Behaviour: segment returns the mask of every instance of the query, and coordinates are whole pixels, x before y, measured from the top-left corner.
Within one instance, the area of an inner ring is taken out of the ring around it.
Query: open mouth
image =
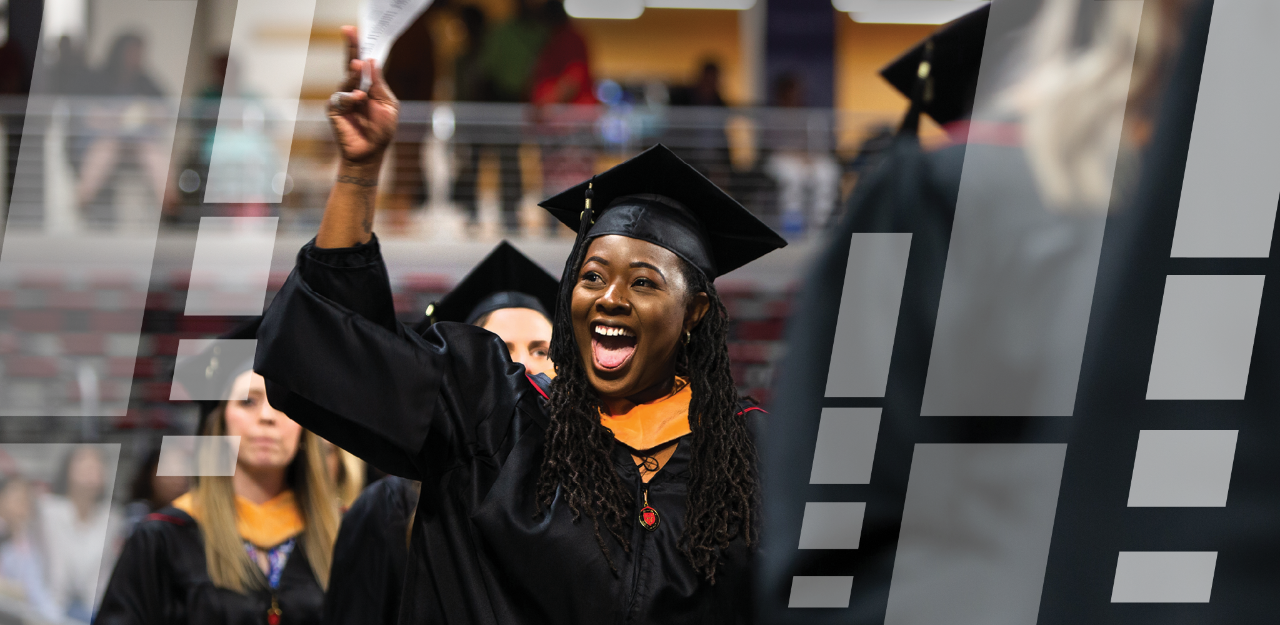
[[[594,323],[591,328],[593,354],[596,366],[604,370],[618,370],[628,363],[635,351],[637,341],[636,334],[631,330],[623,327],[606,325],[601,323]]]

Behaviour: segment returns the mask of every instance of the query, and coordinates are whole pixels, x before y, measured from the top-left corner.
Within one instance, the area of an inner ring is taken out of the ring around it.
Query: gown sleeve
[[[368,486],[343,517],[334,548],[330,582],[324,598],[324,625],[342,625],[348,623],[394,624],[398,621],[401,590],[408,558],[408,521],[418,497],[413,482],[392,475]]]
[[[502,340],[485,330],[465,324],[438,323],[421,337],[396,321],[387,271],[376,239],[351,248],[319,249],[309,242],[299,253],[296,267],[266,311],[258,335],[255,370],[266,377],[269,403],[312,431],[388,473],[417,480],[464,461],[466,457],[488,453],[504,432],[502,418],[509,420],[521,393],[533,392],[521,365],[513,364]]]
[[[99,611],[94,621],[97,625],[146,625],[163,623],[173,611],[168,605],[173,594],[170,583],[174,576],[166,574],[171,559],[160,522],[144,522],[138,526],[126,543],[112,573],[104,594]]]

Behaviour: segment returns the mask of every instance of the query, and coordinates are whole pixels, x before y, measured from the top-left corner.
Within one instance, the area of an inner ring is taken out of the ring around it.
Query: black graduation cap
[[[539,312],[551,319],[555,309],[556,296],[559,283],[557,279],[506,241],[502,241],[488,256],[469,272],[455,288],[428,308],[426,320],[415,329],[421,331],[436,321],[452,321],[470,324],[489,312],[506,308],[528,308]]]
[[[602,235],[617,234],[653,243],[673,252],[713,279],[787,244],[785,240],[709,180],[663,145],[658,144],[635,157],[540,203],[562,222],[579,233],[579,243]],[[580,228],[588,196],[591,200],[592,221],[585,235]]]
[[[925,89],[923,111],[941,125],[968,118],[972,113],[990,8],[987,4],[957,19],[940,29],[881,69],[880,75],[906,97],[911,98],[917,82],[921,61],[926,60],[926,47],[932,46],[929,75],[930,85]]]
[[[254,351],[243,344],[231,346],[225,343],[215,342],[201,353],[179,361],[175,367],[174,384],[181,386],[188,396],[199,403],[201,416],[198,432],[203,432],[206,418],[220,403],[228,398],[235,379],[253,367]],[[260,315],[240,324],[218,339],[254,340],[261,321]]]

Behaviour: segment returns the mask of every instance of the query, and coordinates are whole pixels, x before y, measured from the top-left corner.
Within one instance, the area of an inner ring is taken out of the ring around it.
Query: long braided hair
[[[695,268],[681,261],[689,296],[706,292],[710,305],[705,316],[693,329],[688,343],[678,351],[677,375],[689,378],[692,396],[689,408],[692,445],[684,531],[677,545],[695,569],[714,584],[718,554],[740,535],[752,546],[756,539],[755,515],[759,496],[755,446],[747,427],[730,370],[727,346],[728,314],[711,281]],[[549,397],[550,422],[538,486],[538,514],[552,503],[559,489],[576,522],[584,513],[591,520],[596,540],[611,568],[617,573],[602,533],[602,527],[629,552],[628,534],[634,523],[634,497],[615,468],[611,456],[616,439],[599,421],[600,400],[589,382],[577,348],[571,317],[571,295],[588,246],[582,235],[566,267],[553,327],[550,355],[558,370]]]

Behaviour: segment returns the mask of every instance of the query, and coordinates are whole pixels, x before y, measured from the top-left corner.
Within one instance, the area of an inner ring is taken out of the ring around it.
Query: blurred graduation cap
[[[881,76],[906,97],[912,98],[916,87],[922,61],[928,60],[930,64],[922,105],[924,111],[940,125],[969,118],[972,113],[990,8],[987,4],[959,18],[938,30],[880,70]]]
[[[709,180],[663,145],[658,144],[635,157],[540,203],[562,222],[579,233],[575,248],[598,236],[617,234],[653,243],[671,251],[703,272],[708,279],[714,279],[787,244],[785,240]],[[590,216],[587,231],[581,227],[584,216]]]
[[[195,400],[199,404],[201,416],[198,432],[203,432],[206,418],[223,401],[230,399],[231,389],[237,377],[252,369],[256,345],[256,334],[262,319],[259,315],[239,325],[229,332],[210,342],[198,353],[184,357],[181,353],[175,367],[173,382],[175,387],[171,393],[171,399]]]
[[[558,280],[506,241],[502,242],[451,291],[438,301],[428,307],[426,320],[414,328],[420,333],[436,321],[451,321],[471,324],[488,313],[505,308],[527,308],[540,312],[550,320],[555,309]]]

